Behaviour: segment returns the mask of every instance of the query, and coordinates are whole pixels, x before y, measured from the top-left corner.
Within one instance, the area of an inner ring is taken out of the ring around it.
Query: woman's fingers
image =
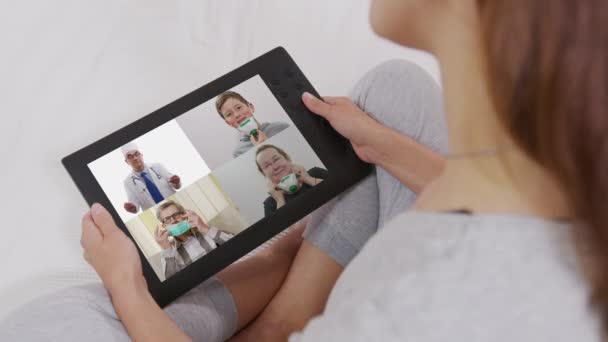
[[[327,117],[331,116],[331,105],[327,103],[322,101],[311,94],[305,91],[302,95],[302,100],[308,109],[317,114],[327,119],[330,119]]]
[[[350,102],[351,101],[349,98],[345,97],[338,97],[328,96],[324,96],[323,99],[323,101],[331,105],[338,105]]]
[[[108,211],[104,207],[97,203],[95,203],[91,208],[90,212],[94,223],[99,229],[102,235],[107,235],[118,230],[118,229],[112,217]]]
[[[82,222],[81,245],[85,250],[89,250],[103,241],[103,237],[97,226],[94,223],[90,212],[87,212],[83,217]]]

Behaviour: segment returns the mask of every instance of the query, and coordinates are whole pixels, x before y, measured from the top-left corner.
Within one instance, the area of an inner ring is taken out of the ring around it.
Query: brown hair
[[[216,109],[221,118],[224,119],[224,117],[222,113],[221,112],[221,108],[228,99],[233,98],[241,102],[246,105],[250,104],[249,103],[242,95],[236,92],[232,91],[227,91],[222,93],[216,98],[215,105]]]
[[[257,156],[263,151],[271,148],[274,149],[281,155],[286,159],[291,162],[291,157],[282,149],[276,146],[270,144],[266,144],[258,148],[256,152],[255,158],[257,167],[260,173],[264,174],[263,173],[262,169],[257,160]]]
[[[178,210],[178,211],[182,213],[186,213],[186,211],[184,207],[178,203],[172,200],[168,200],[157,208],[157,219],[161,222],[163,221],[161,217],[161,212],[166,209],[172,206],[175,206]]]
[[[608,11],[608,0],[560,0],[544,1],[516,0],[502,1],[478,0],[487,57],[487,66],[492,98],[499,113],[501,122],[515,140],[531,157],[556,175],[570,198],[577,220],[581,223],[576,232],[593,256],[592,268],[593,304],[600,314],[604,332],[608,331],[608,233],[608,116],[606,112],[608,105],[608,30],[603,29]]]

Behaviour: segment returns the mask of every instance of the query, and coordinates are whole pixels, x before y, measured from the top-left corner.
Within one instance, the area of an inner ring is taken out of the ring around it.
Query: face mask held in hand
[[[166,229],[169,231],[170,236],[177,237],[175,236],[180,236],[184,234],[191,229],[190,225],[187,221],[183,221],[176,224],[170,226]]]
[[[299,190],[297,177],[294,172],[282,178],[278,185],[278,187],[290,194],[292,194],[298,191]]]
[[[258,130],[258,126],[254,119],[250,117],[240,124],[238,128],[241,132],[245,133],[250,135],[257,136]]]

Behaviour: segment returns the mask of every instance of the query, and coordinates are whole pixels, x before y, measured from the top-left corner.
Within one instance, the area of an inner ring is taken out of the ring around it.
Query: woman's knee
[[[361,80],[356,84],[351,93],[351,99],[361,108],[381,123],[417,140],[424,132],[426,126],[444,126],[443,105],[441,90],[436,81],[423,69],[415,63],[404,60],[390,60],[377,66],[365,74]]]

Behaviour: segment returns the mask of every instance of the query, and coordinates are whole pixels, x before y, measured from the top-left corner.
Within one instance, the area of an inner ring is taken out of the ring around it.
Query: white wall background
[[[0,158],[4,192],[0,201],[3,213],[13,213],[5,218],[4,226],[19,226],[23,217],[36,224],[36,238],[29,241],[26,248],[18,235],[3,235],[0,286],[0,317],[32,298],[66,286],[100,280],[83,259],[79,242],[81,216],[88,208],[60,163],[61,158],[141,117],[278,45],[285,47],[320,93],[326,95],[344,95],[365,71],[387,59],[403,58],[415,61],[438,79],[437,65],[429,55],[394,45],[375,36],[368,25],[369,0],[319,0],[297,1],[273,0],[177,0],[94,0],[84,1],[62,0],[25,0],[21,1],[2,1],[0,28],[0,118]]]
[[[240,136],[239,132],[224,122],[219,116],[215,108],[215,97],[175,119],[176,120],[212,170],[233,159],[232,153]],[[259,76],[254,77],[229,90],[237,92],[254,105],[255,110],[254,115],[260,123],[281,121],[294,125],[289,117]]]
[[[161,163],[170,173],[180,176],[182,190],[210,173],[210,169],[190,142],[175,120],[173,120],[133,140],[142,154],[146,164]],[[128,200],[123,180],[132,174],[132,169],[125,161],[120,148],[89,164],[89,168],[106,194],[124,222],[135,217],[143,211],[134,214],[127,212],[124,208],[124,203]]]
[[[264,176],[258,171],[255,160],[255,155],[256,149],[253,148],[236,159],[214,171],[214,174],[226,192],[241,212],[243,216],[250,225],[264,217],[263,201],[268,197],[268,192]],[[325,168],[325,167],[305,140],[295,126],[291,126],[268,140],[265,144],[271,144],[281,148],[291,156],[293,162],[306,168],[318,167]]]

